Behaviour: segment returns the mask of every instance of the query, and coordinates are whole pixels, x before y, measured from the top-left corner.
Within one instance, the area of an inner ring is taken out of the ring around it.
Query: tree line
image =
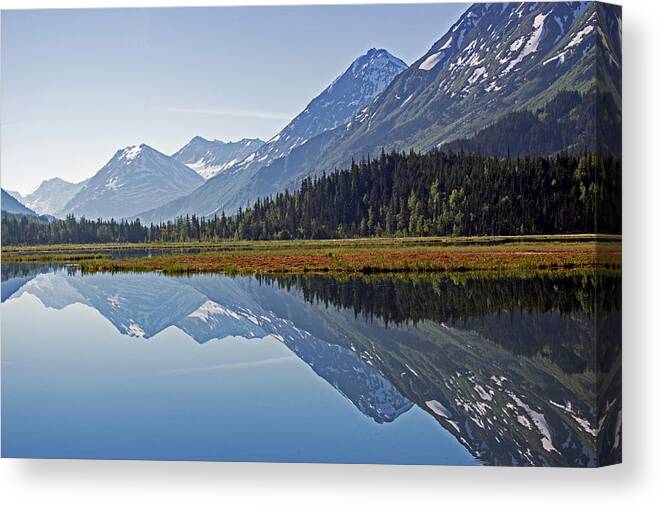
[[[63,220],[45,221],[31,217],[2,213],[2,238],[5,245],[73,243],[203,241],[227,239],[263,240],[344,238],[373,236],[482,235],[504,235],[558,233],[621,233],[621,159],[585,153],[581,155],[561,154],[550,157],[498,158],[460,152],[433,151],[423,154],[412,152],[382,154],[377,159],[352,162],[349,169],[302,180],[298,191],[286,191],[256,201],[253,205],[230,216],[201,217],[193,215],[158,224],[143,225],[139,220],[92,220],[70,216]]]

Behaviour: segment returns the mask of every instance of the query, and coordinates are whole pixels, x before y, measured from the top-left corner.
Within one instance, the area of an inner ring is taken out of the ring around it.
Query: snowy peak
[[[557,80],[558,72],[542,68],[551,63],[558,65],[568,62],[567,68],[573,66],[596,45],[596,34],[600,34],[604,47],[608,48],[610,61],[618,66],[619,45],[610,43],[602,26],[601,18],[620,19],[608,7],[592,2],[567,2],[549,3],[534,3],[473,4],[444,36],[436,42],[428,52],[411,67],[424,78],[418,78],[418,89],[424,88],[432,80],[436,80],[438,87],[437,95],[448,95],[452,98],[461,99],[473,94],[489,93],[503,95],[509,94],[528,80]],[[618,21],[611,21],[610,33],[617,31]]]
[[[204,145],[212,142],[197,137],[173,156],[207,177],[208,181],[189,195],[160,207],[155,207],[139,216],[145,221],[150,222],[171,219],[181,214],[192,213],[209,216],[222,210],[229,213],[261,196],[270,194],[281,189],[281,184],[290,178],[288,171],[297,173],[301,163],[300,159],[286,168],[275,166],[297,151],[317,155],[324,145],[324,141],[385,90],[396,77],[407,68],[406,64],[383,49],[371,49],[356,59],[298,115],[274,137],[237,163],[231,160],[220,170],[212,174],[205,173],[202,168],[206,168]]]
[[[396,76],[406,69],[407,65],[384,49],[372,49],[355,59],[347,69],[316,97],[281,131],[250,157],[237,166],[240,169],[255,169],[266,166],[274,160],[288,155],[293,149],[304,144],[312,138],[347,123],[354,115],[368,104],[388,86]]]
[[[306,120],[318,123],[315,130],[309,132],[311,136],[337,127],[349,121],[353,115],[370,102],[388,86],[394,78],[407,68],[406,64],[383,49],[376,49],[372,48],[365,54],[360,56],[318,96],[312,100],[305,110],[297,117],[292,122],[285,130]],[[334,108],[334,114],[328,115],[326,109]]]
[[[136,145],[128,146],[123,149],[118,150],[112,160],[117,160],[127,165],[138,164],[146,158],[163,159],[170,159],[166,155],[145,144]]]
[[[507,75],[522,74],[533,65],[540,63],[541,56],[552,50],[590,5],[586,2],[567,2],[563,3],[528,3],[476,4],[470,7],[445,35],[414,65],[418,70],[436,75],[443,74],[443,82],[439,83],[441,92],[464,96],[475,86],[492,92],[501,89]]]
[[[242,161],[266,143],[260,139],[245,138],[235,142],[225,142],[218,140],[211,141],[196,135],[192,140],[174,154],[173,158],[185,164],[206,179],[210,178],[230,168]]]
[[[124,149],[120,151],[120,156],[119,154],[120,159],[127,160],[125,161],[129,162],[137,158],[141,154],[143,145],[138,146],[131,146]]]
[[[107,164],[97,172],[69,202],[63,211],[64,214],[72,213],[77,216],[85,216],[89,218],[123,218],[133,216],[155,205],[161,205],[171,200],[189,193],[203,183],[203,179],[195,171],[178,161],[145,144],[124,147],[117,151]]]
[[[389,85],[393,78],[407,68],[407,65],[384,49],[378,49],[372,48],[365,54],[357,58],[346,71],[331,84],[318,99],[322,98],[324,94],[337,93],[342,84],[348,81],[349,86],[339,93],[348,93],[357,100],[370,100],[380,93]],[[359,95],[355,95],[355,86],[357,82],[360,86]]]
[[[77,183],[72,183],[58,177],[54,177],[43,181],[35,190],[21,199],[24,204],[38,213],[56,216],[62,216],[61,212],[66,205],[80,190],[87,182],[87,180]]]

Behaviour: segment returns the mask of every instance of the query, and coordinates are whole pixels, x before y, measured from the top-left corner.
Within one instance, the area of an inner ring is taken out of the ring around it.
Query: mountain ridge
[[[347,167],[351,160],[376,155],[383,149],[426,151],[457,139],[467,138],[516,111],[538,111],[563,91],[575,91],[586,97],[585,112],[603,103],[614,103],[614,108],[601,110],[605,118],[615,110],[614,131],[618,130],[621,107],[621,21],[619,8],[590,2],[474,4],[414,63],[395,77],[366,107],[362,108],[346,123],[324,131],[302,143],[291,145],[287,155],[263,161],[261,166],[246,162],[233,168],[223,180],[210,181],[192,194],[142,216],[148,220],[167,220],[186,213],[209,215],[222,212],[232,213],[262,197],[281,191],[297,189],[304,178]],[[577,149],[595,151],[606,144],[594,125],[590,125]],[[564,121],[580,122],[584,120],[574,117],[581,111],[571,110]],[[541,146],[533,147],[534,154],[539,154]],[[554,152],[564,150],[565,146],[554,147]]]
[[[45,214],[62,217],[61,212],[66,205],[85,185],[89,180],[89,178],[78,183],[72,183],[58,177],[54,177],[42,181],[38,187],[30,193],[21,197],[20,201],[25,205],[39,214]]]
[[[298,148],[336,128],[351,117],[382,91],[393,78],[406,68],[406,64],[385,50],[373,48],[354,60],[345,71],[341,74],[319,94],[311,100],[307,107],[276,135],[245,160],[212,178],[190,195],[176,199],[160,208],[156,207],[149,211],[138,216],[145,221],[155,222],[171,219],[181,214],[194,213],[200,215],[208,215],[222,212],[222,201],[231,199],[231,195],[242,195],[252,176],[263,167],[276,160],[282,159]]]
[[[195,136],[185,145],[172,155],[173,158],[193,169],[206,180],[242,162],[250,155],[266,143],[262,139],[256,138],[244,138],[237,141],[225,142],[217,139],[208,140],[200,136]]]
[[[178,196],[185,195],[204,182],[203,178],[187,166],[145,144],[140,144],[117,150],[113,156],[66,205],[62,213],[91,218],[125,218],[136,214],[155,204],[163,204]]]

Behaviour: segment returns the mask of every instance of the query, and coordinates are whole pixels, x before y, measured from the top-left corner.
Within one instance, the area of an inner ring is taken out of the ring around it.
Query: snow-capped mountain
[[[88,180],[77,183],[72,183],[64,180],[58,177],[45,180],[31,193],[21,197],[19,200],[28,207],[40,214],[46,214],[56,216],[61,216],[60,212],[65,206],[80,190],[87,182]]]
[[[21,204],[18,200],[3,189],[1,189],[1,208],[3,212],[14,214],[35,215],[34,211]]]
[[[344,124],[357,112],[371,102],[373,98],[383,91],[393,78],[407,68],[405,63],[385,50],[372,48],[365,54],[356,59],[343,74],[339,76],[298,115],[251,158],[238,165],[241,169],[265,166],[275,159],[288,155],[292,149],[302,145],[315,136]]]
[[[78,217],[83,216],[90,218],[117,218],[130,217],[152,207],[161,205],[180,196],[188,194],[205,181],[200,175],[182,163],[144,144],[137,146],[131,146],[118,150],[108,163],[95,174],[87,183],[67,204],[62,213],[67,214],[71,213]]]
[[[396,75],[386,87],[371,100],[356,108],[354,116],[324,116],[325,123],[308,120],[327,103],[324,96],[333,96],[333,105],[340,109],[353,99],[340,99],[343,80],[353,81],[353,71],[365,64],[356,62],[287,127],[248,159],[230,169],[221,177],[211,179],[192,194],[145,215],[148,220],[168,219],[187,212],[208,215],[222,211],[231,213],[254,202],[258,198],[288,189],[298,189],[303,177],[347,167],[351,160],[377,154],[382,150],[429,150],[453,140],[470,137],[515,111],[537,112],[564,91],[581,93],[581,103],[565,112],[558,124],[568,121],[585,133],[578,142],[569,140],[557,149],[598,150],[609,144],[609,136],[600,130],[606,122],[582,124],[598,106],[613,122],[604,127],[617,133],[621,122],[621,10],[618,6],[589,2],[473,4],[433,46],[413,64]],[[532,141],[524,143],[535,153],[546,153]],[[358,60],[371,59],[369,53]]]
[[[245,138],[235,142],[225,142],[218,140],[211,141],[201,137],[197,136],[171,156],[193,169],[206,180],[236,165],[244,160],[266,143],[259,138],[251,139]]]
[[[288,155],[301,146],[313,147],[318,145],[318,136],[322,136],[343,124],[361,110],[383,91],[394,78],[407,68],[405,63],[383,49],[370,49],[367,53],[360,56],[298,115],[274,137],[240,163],[232,166],[207,182],[190,195],[141,215],[144,221],[156,221],[172,218],[184,213],[195,213],[199,215],[209,215],[225,209],[230,212],[257,197],[251,189],[250,178],[261,168]],[[283,175],[272,172],[270,177],[279,181]]]
[[[617,109],[621,101],[621,8],[594,2],[538,2],[534,3],[473,4],[460,18],[426,53],[395,79],[388,89],[363,111],[329,143],[317,166],[318,170],[327,170],[354,157],[379,152],[382,148],[428,150],[455,138],[470,136],[509,112],[523,110],[534,111],[549,102],[561,91],[580,91],[596,108],[597,92],[611,95]],[[591,144],[584,148],[595,149],[596,133]]]

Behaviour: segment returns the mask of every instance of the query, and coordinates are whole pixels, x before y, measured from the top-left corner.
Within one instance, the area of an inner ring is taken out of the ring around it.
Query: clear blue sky
[[[2,11],[1,87],[1,151],[2,187],[26,193],[47,178],[57,176],[76,182],[94,174],[119,148],[144,142],[170,155],[195,135],[226,140],[253,137],[270,138],[357,57],[372,47],[385,48],[409,64],[423,55],[469,5],[459,4],[278,7],[118,9]]]

